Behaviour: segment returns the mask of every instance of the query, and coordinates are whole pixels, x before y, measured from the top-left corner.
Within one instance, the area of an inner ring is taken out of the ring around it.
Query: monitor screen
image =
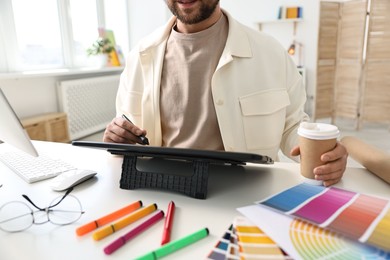
[[[38,153],[32,143],[26,131],[23,127],[16,114],[8,101],[1,88],[0,89],[0,139],[1,141],[10,145],[33,156],[37,157]]]

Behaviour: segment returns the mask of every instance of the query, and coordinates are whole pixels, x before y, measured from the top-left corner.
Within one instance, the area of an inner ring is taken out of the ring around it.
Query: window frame
[[[14,73],[30,71],[35,71],[35,69],[29,70],[22,69],[21,62],[17,57],[19,57],[19,52],[18,48],[16,31],[12,5],[12,0],[0,0],[0,57],[6,57],[0,59],[0,74]],[[64,63],[62,67],[52,70],[75,69],[83,69],[75,65],[73,31],[70,10],[70,0],[56,0],[57,4],[62,48],[62,54]],[[97,8],[96,13],[97,15],[98,27],[105,28],[105,17],[104,0],[96,0],[96,4]],[[126,15],[126,19],[128,19],[128,15]],[[36,71],[40,71],[40,69],[36,69]]]
[[[68,72],[72,74],[80,72],[101,70],[108,71],[114,70],[108,66],[103,68],[84,66],[75,66],[73,51],[73,32],[70,13],[70,0],[51,0],[57,1],[63,57],[63,64],[61,67],[45,69],[41,68],[23,69],[21,65],[20,56],[18,48],[16,32],[12,6],[13,0],[0,0],[0,79],[28,75],[47,75],[51,73],[64,75]],[[140,39],[168,21],[172,16],[164,1],[156,1],[157,8],[150,13],[150,4],[135,0],[120,0],[124,6],[123,20],[125,24],[119,29],[122,36],[120,41],[116,38],[117,42],[122,48],[123,58],[126,58],[128,52],[137,44]],[[97,26],[104,29],[108,23],[111,16],[106,12],[110,11],[104,6],[110,4],[105,0],[96,0]],[[156,13],[156,19],[149,20],[145,23],[143,12],[145,12],[152,16]],[[107,28],[115,31],[118,28]],[[122,63],[122,70],[124,65]]]
[[[15,57],[18,57],[17,44],[16,32],[14,19],[13,15],[12,4],[12,0],[4,0],[0,2],[0,57],[5,57],[5,59],[0,59],[0,70],[6,72],[15,71],[18,62]]]

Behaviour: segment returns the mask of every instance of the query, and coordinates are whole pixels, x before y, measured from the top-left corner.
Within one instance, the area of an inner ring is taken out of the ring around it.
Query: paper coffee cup
[[[330,124],[320,123],[315,123],[303,122],[298,129],[299,140],[300,150],[300,161],[301,175],[305,178],[305,182],[315,185],[322,185],[322,181],[316,180],[315,179],[313,171],[316,167],[325,164],[321,160],[321,155],[325,153],[334,149],[336,145],[337,139],[339,136],[339,132],[338,127]]]

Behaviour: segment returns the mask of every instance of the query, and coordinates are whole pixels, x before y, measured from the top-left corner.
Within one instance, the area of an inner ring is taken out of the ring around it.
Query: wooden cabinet
[[[28,118],[22,119],[21,122],[23,126],[32,140],[39,140],[46,141],[61,142],[68,143],[70,140],[69,135],[67,115],[64,113],[51,113]]]
[[[317,70],[317,82],[314,119],[325,118],[331,118],[333,122],[337,117],[353,119],[356,123],[356,128],[360,127],[363,122],[380,122],[390,123],[390,116],[388,112],[390,108],[390,78],[390,0],[371,0],[371,5],[365,0],[353,0],[344,2],[322,1],[320,5],[320,13]]]

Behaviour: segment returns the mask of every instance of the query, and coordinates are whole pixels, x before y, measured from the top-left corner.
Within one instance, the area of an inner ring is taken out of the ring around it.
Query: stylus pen
[[[155,250],[144,255],[135,259],[139,260],[153,260],[161,258],[177,251],[182,248],[192,244],[208,236],[209,232],[208,228],[202,228],[202,229],[186,236],[182,238],[168,243]]]
[[[92,235],[93,239],[97,241],[102,239],[127,226],[142,218],[156,210],[157,210],[157,204],[154,203],[144,208],[142,208],[119,220],[116,222],[101,229],[97,231]]]
[[[160,210],[158,210],[158,212],[146,220],[136,227],[134,228],[124,235],[120,237],[114,241],[104,248],[104,252],[108,255],[111,254],[117,250],[130,240],[135,237],[143,231],[145,230],[164,217],[164,212]]]
[[[142,207],[142,201],[137,201],[127,205],[127,206],[113,212],[100,218],[90,222],[76,229],[76,235],[81,236],[94,230],[113,221],[130,213]]]
[[[174,211],[175,209],[175,205],[173,201],[171,201],[168,206],[167,214],[165,219],[163,233],[161,245],[163,245],[169,242],[170,240],[170,235],[172,227]]]
[[[147,145],[149,145],[149,141],[148,138],[147,138],[143,135],[141,135],[137,137],[141,138],[140,139],[142,143],[142,144]],[[131,120],[124,114],[122,114],[122,118],[123,118],[129,122],[133,124]]]

